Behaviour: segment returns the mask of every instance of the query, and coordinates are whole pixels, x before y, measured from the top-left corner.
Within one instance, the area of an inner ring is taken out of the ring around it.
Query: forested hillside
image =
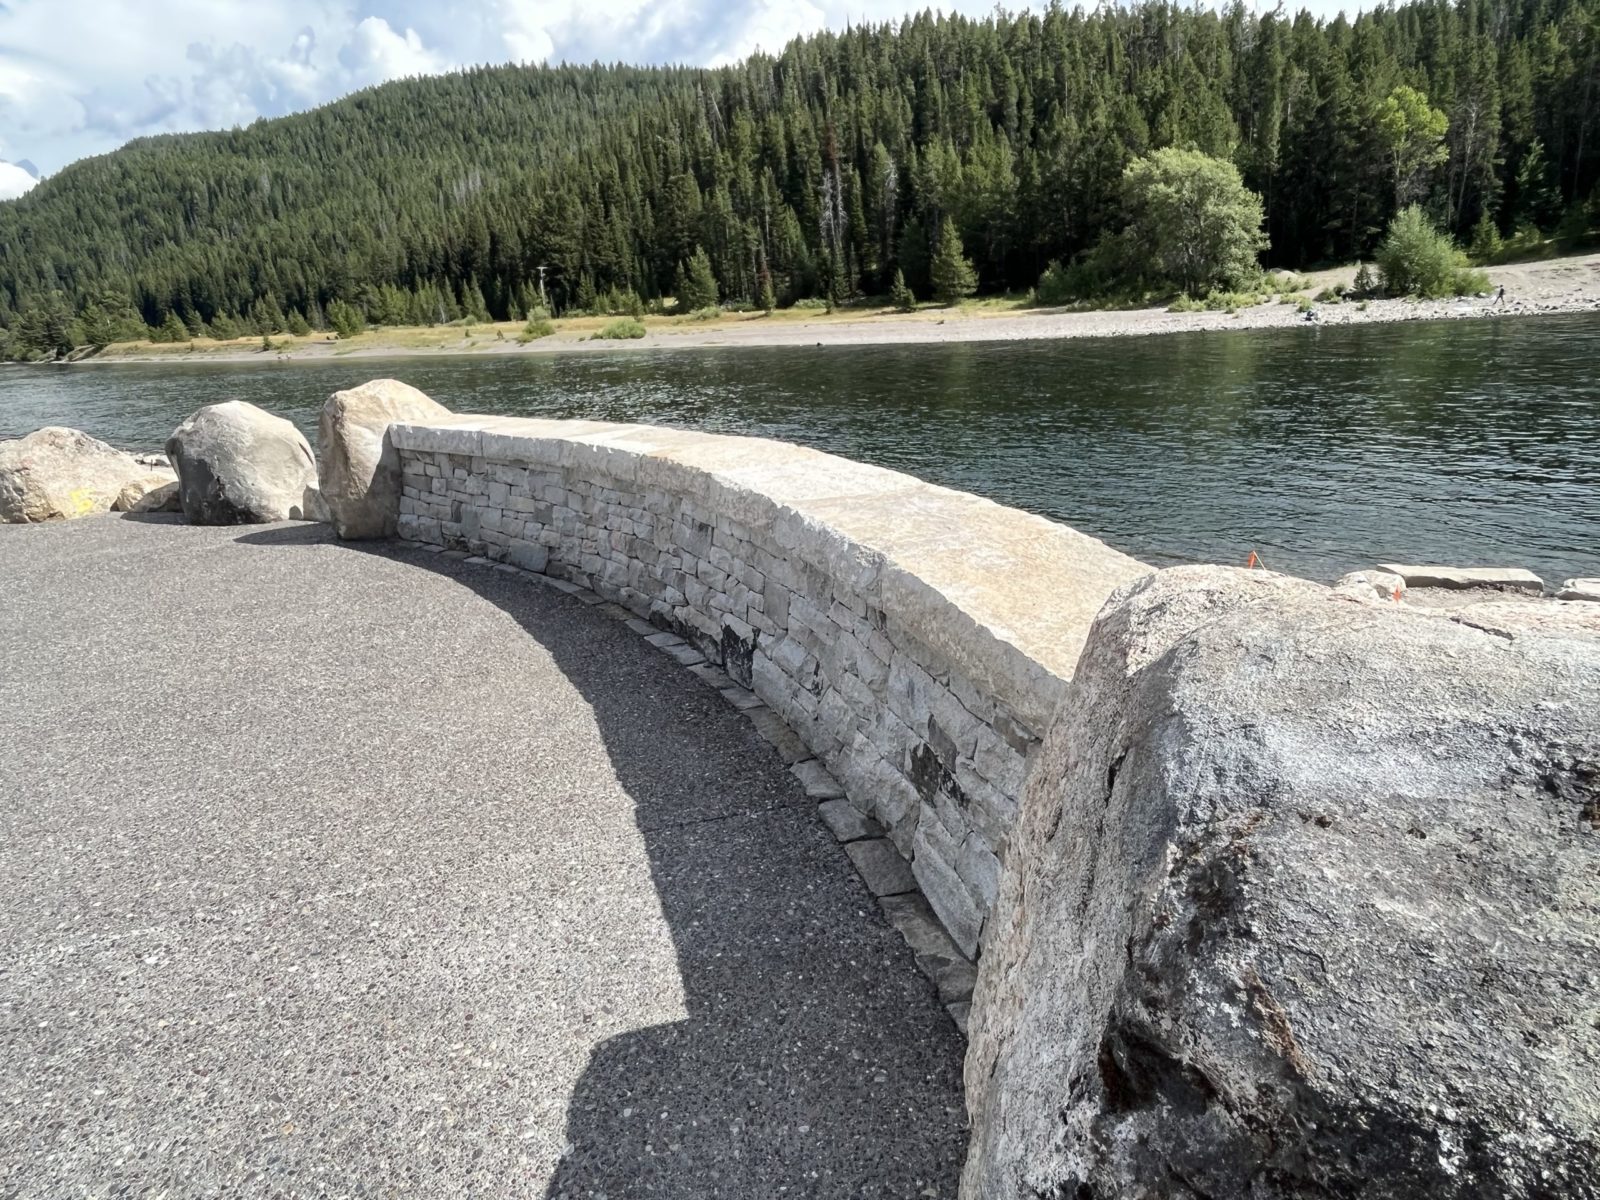
[[[1346,20],[1148,4],[973,19],[921,17],[796,41],[781,53],[720,70],[502,67],[389,84],[317,110],[231,132],[151,138],[65,169],[19,200],[0,204],[0,322],[12,337],[106,341],[142,323],[180,335],[214,329],[258,332],[329,319],[330,308],[387,324],[520,315],[537,300],[541,264],[552,309],[601,308],[669,295],[683,267],[703,248],[723,301],[886,293],[896,267],[919,295],[930,289],[930,253],[952,222],[985,291],[1030,288],[1050,259],[1069,261],[1119,224],[1121,174],[1134,158],[1162,146],[1188,147],[1231,160],[1264,202],[1270,263],[1296,267],[1363,256],[1400,205],[1416,200],[1464,241],[1485,216],[1501,231],[1587,220],[1600,176],[1600,0],[1429,0]]]

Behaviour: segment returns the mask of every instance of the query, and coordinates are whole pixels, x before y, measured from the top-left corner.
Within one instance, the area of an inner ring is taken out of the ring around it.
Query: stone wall
[[[584,422],[463,417],[389,427],[402,467],[400,537],[470,552],[581,585],[688,641],[781,716],[840,782],[851,804],[883,826],[951,937],[969,958],[978,954],[1030,758],[1061,699],[1093,617],[1113,589],[1149,571],[1144,565],[1064,526],[899,474],[783,443],[652,427]]]

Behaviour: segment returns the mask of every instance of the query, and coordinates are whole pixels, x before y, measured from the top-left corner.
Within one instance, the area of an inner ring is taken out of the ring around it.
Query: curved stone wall
[[[392,425],[388,433],[402,466],[400,537],[470,552],[579,584],[686,639],[774,710],[838,779],[852,805],[884,826],[933,909],[961,950],[976,958],[1031,755],[1060,703],[1093,618],[1113,589],[1148,572],[1147,566],[1065,526],[910,477],[786,443],[655,427],[575,421],[458,417],[433,423]]]

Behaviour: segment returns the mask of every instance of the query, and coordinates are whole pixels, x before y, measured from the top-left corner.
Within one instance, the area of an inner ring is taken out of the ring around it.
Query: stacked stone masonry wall
[[[832,500],[826,477],[838,475],[839,496],[882,511],[887,542],[906,541],[906,527],[931,518],[940,553],[967,533],[941,519],[972,503],[1016,519],[1020,539],[1059,530],[1087,559],[1089,603],[1072,603],[1064,619],[1082,626],[1044,640],[1076,649],[1105,595],[1146,568],[1074,531],[903,476],[779,443],[629,426],[467,418],[436,426],[393,426],[390,433],[402,466],[400,537],[468,552],[578,584],[685,639],[776,712],[836,777],[853,806],[883,826],[939,919],[966,956],[977,957],[1029,762],[1071,667],[1028,660],[1024,650],[936,587],[908,587],[898,556],[820,521],[812,510]],[[1040,592],[1036,603],[1042,621],[1063,598]],[[1028,579],[995,578],[995,588],[1026,588]],[[770,489],[763,486],[762,457],[770,459]],[[784,490],[806,493],[806,502],[785,501]],[[979,563],[995,546],[972,546]]]

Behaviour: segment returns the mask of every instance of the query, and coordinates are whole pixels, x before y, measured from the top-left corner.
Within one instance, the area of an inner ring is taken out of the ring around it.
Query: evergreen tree
[[[1148,265],[1126,251],[1123,170],[1156,148],[1183,148],[1231,162],[1264,209],[1269,263],[1295,267],[1370,257],[1398,209],[1419,202],[1457,239],[1468,240],[1487,211],[1502,223],[1579,230],[1600,175],[1600,0],[1405,1],[1338,19],[1137,0],[1082,10],[1060,5],[978,19],[928,14],[796,39],[776,54],[711,70],[614,66],[504,66],[394,82],[307,112],[224,132],[147,138],[54,174],[19,200],[0,202],[0,326],[11,354],[163,324],[173,312],[191,337],[246,321],[246,332],[271,333],[295,312],[320,330],[334,301],[382,323],[521,316],[533,305],[589,307],[609,291],[620,309],[668,294],[699,251],[721,296],[759,302],[852,294],[889,288],[896,268],[918,296],[932,293],[932,258],[952,223],[986,288],[1025,290],[1053,260],[1073,282],[1131,286]],[[52,339],[24,321],[60,292],[65,311]]]
[[[718,287],[709,258],[701,247],[696,247],[691,257],[680,266],[675,287],[675,297],[678,310],[687,312],[717,305]]]
[[[335,300],[327,306],[327,317],[331,327],[341,339],[354,337],[365,331],[367,322],[364,315],[353,305],[342,300]]]
[[[1551,172],[1542,140],[1535,137],[1522,157],[1515,176],[1517,202],[1516,209],[1518,226],[1529,225],[1541,230],[1549,229],[1558,218],[1561,209],[1559,191],[1552,183]]]
[[[938,247],[931,265],[931,279],[934,298],[943,305],[950,306],[975,293],[978,283],[977,274],[971,262],[965,257],[962,241],[953,220],[947,218],[942,225]]]
[[[462,296],[461,305],[465,315],[478,322],[487,322],[492,319],[482,290],[476,278],[469,279]],[[345,335],[341,329],[341,336]]]
[[[897,310],[904,312],[914,311],[916,304],[915,296],[906,284],[902,271],[897,268],[894,273],[890,291],[890,299]]]
[[[53,357],[70,353],[78,344],[75,339],[73,313],[62,292],[52,291],[24,309],[17,321],[15,345],[25,354]]]
[[[1478,223],[1474,228],[1469,253],[1473,260],[1480,263],[1491,263],[1500,252],[1502,247],[1502,237],[1489,211],[1485,209]]]

